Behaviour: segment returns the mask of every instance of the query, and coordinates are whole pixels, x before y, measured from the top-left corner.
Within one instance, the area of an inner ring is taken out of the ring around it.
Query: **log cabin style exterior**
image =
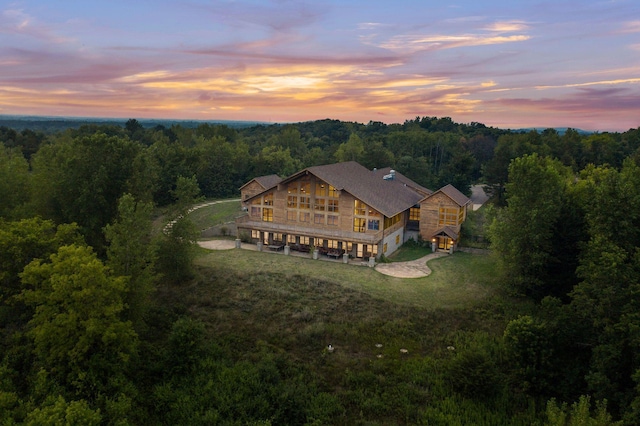
[[[238,237],[276,249],[307,251],[318,249],[321,254],[338,257],[346,254],[354,258],[378,258],[382,255],[388,256],[410,238],[420,237],[435,244],[436,248],[450,250],[457,242],[461,224],[465,220],[470,200],[450,184],[434,192],[421,186],[390,168],[369,170],[354,161],[306,168],[284,179],[274,175],[255,178],[241,187],[241,202],[247,214],[237,219]]]

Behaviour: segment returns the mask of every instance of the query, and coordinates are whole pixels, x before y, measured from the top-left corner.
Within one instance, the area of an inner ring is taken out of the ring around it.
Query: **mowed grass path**
[[[242,213],[239,199],[224,199],[222,200],[208,200],[202,203],[204,204],[218,201],[217,204],[206,205],[202,207],[199,207],[192,211],[188,216],[193,222],[197,229],[204,229],[213,226],[226,223],[232,221]]]
[[[376,298],[404,305],[420,307],[426,309],[469,308],[481,303],[497,291],[495,279],[495,260],[490,256],[457,252],[452,255],[429,261],[429,265],[433,272],[429,277],[414,279],[403,279],[386,276],[370,268],[333,262],[321,261],[266,252],[260,252],[238,249],[219,251],[204,251],[196,260],[196,264],[206,267],[229,268],[243,274],[253,274],[275,272],[282,273],[285,279],[294,281],[303,276],[329,281],[350,289],[366,293]]]

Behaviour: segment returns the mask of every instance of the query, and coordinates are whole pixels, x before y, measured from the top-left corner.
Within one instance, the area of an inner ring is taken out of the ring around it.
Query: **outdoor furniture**
[[[344,250],[340,249],[329,249],[326,254],[328,257],[332,257],[336,259],[340,258],[344,253]]]
[[[283,244],[270,244],[272,245],[268,245],[268,248],[273,251],[278,251],[284,248],[285,245]]]
[[[292,246],[291,244],[291,249],[296,251],[304,253],[308,253],[310,252],[310,248],[309,245],[303,244],[293,244]]]

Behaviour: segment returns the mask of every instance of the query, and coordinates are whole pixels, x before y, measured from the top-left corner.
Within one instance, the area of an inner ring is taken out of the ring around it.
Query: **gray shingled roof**
[[[310,167],[289,177],[286,181],[292,180],[307,172],[313,174],[337,189],[346,191],[387,217],[391,217],[410,208],[422,200],[424,196],[413,189],[406,183],[411,183],[415,186],[419,186],[407,178],[396,173],[396,180],[384,180],[383,178],[386,174],[382,170],[372,171],[353,161],[340,163]]]
[[[243,185],[240,189],[244,188],[246,186],[253,181],[255,181],[262,186],[265,190],[275,186],[282,181],[282,178],[275,174],[271,174],[273,175],[269,175],[256,177]]]
[[[444,234],[453,239],[453,240],[457,240],[459,235],[453,227],[449,226],[444,226],[446,227],[441,228],[436,231],[432,233],[431,237],[438,236],[436,235]]]
[[[460,206],[463,206],[471,202],[471,200],[463,194],[451,184],[448,184],[440,189],[434,193],[441,192],[445,194]]]
[[[419,192],[422,191],[426,195],[430,195],[434,192],[429,189],[418,184],[400,173],[396,171],[396,179]],[[392,169],[391,167],[386,167],[378,170],[385,175],[390,173]]]

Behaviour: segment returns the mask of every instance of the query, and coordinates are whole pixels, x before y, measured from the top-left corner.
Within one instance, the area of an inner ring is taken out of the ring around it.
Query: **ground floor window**
[[[296,236],[294,235],[287,235],[287,243],[290,244],[295,244],[296,242]]]
[[[260,237],[260,231],[256,230],[252,230],[251,233],[251,238],[254,239],[259,239]]]
[[[325,246],[328,248],[338,248],[338,246],[339,242],[336,240],[326,240],[327,245]]]

